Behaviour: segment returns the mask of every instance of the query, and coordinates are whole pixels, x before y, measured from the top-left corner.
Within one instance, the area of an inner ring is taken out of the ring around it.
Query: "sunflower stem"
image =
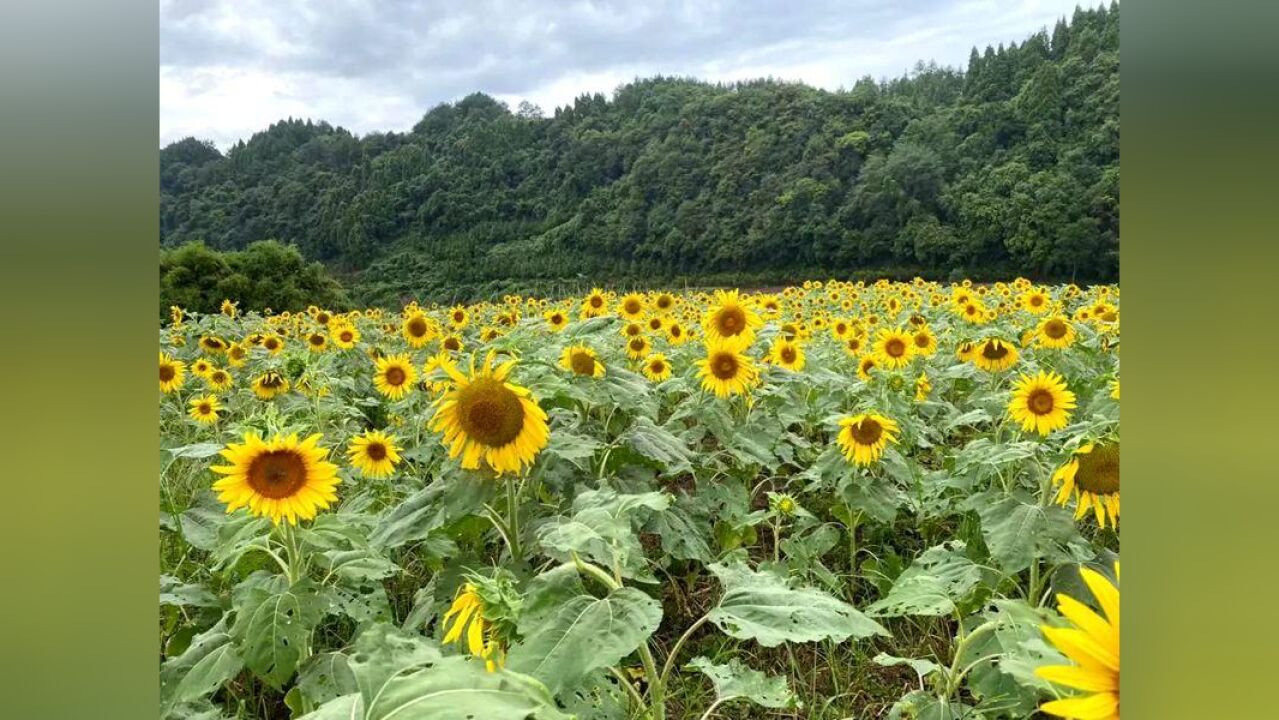
[[[523,558],[520,540],[518,494],[515,487],[513,475],[507,474],[505,482],[506,486],[508,512],[507,523],[509,533],[507,538],[513,561],[517,563],[522,562]]]

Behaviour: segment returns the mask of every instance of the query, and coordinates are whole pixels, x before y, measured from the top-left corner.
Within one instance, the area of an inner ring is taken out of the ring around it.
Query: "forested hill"
[[[164,246],[200,239],[213,249],[240,249],[257,240],[277,237],[330,266],[366,301],[386,302],[409,295],[442,299],[570,281],[606,284],[676,278],[781,279],[796,275],[920,274],[936,278],[1022,274],[1042,279],[1111,280],[1118,274],[1119,182],[1119,7],[1084,10],[1017,45],[973,51],[965,70],[920,65],[909,77],[879,83],[868,78],[839,93],[767,80],[726,85],[671,78],[639,80],[605,95],[584,96],[548,117],[526,104],[514,112],[482,93],[433,108],[407,133],[376,133],[360,137],[322,122],[284,120],[223,153],[194,138],[161,149],[161,233]]]

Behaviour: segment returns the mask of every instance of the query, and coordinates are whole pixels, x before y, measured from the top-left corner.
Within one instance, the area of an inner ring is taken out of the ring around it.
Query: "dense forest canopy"
[[[526,103],[514,111],[482,93],[431,109],[408,133],[375,133],[361,137],[323,122],[286,119],[223,152],[191,137],[161,149],[161,237],[163,246],[198,240],[215,250],[239,250],[268,237],[296,245],[306,258],[321,261],[346,281],[358,301],[388,303],[408,297],[448,300],[567,283],[610,284],[720,278],[768,282],[808,275],[1028,276],[1046,280],[1114,280],[1118,273],[1119,185],[1119,7],[1074,12],[1074,16],[1017,44],[972,51],[966,71],[921,64],[906,77],[880,82],[867,78],[837,93],[771,79],[720,85],[667,76],[635,81],[605,95],[584,95],[547,117]]]

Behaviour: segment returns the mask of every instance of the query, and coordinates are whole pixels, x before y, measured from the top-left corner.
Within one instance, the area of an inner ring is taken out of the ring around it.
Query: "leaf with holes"
[[[272,687],[281,688],[292,676],[309,644],[311,632],[325,613],[326,603],[319,594],[320,588],[313,581],[303,580],[290,587],[283,587],[283,579],[277,576],[274,582],[249,588],[239,593],[235,600],[236,619],[231,631],[248,667]]]
[[[766,708],[788,708],[795,705],[796,699],[790,689],[786,677],[770,676],[746,666],[736,659],[732,659],[726,664],[713,664],[707,657],[697,657],[688,663],[689,668],[700,671],[710,679],[714,687],[717,705],[736,699],[744,699]]]

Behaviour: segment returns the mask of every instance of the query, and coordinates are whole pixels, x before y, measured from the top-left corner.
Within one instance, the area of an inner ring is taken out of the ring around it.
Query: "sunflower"
[[[216,354],[225,352],[228,346],[227,342],[218,337],[205,335],[201,337],[199,341],[200,348],[205,352],[211,354]]]
[[[1076,501],[1075,519],[1080,519],[1092,510],[1099,526],[1104,528],[1108,517],[1112,527],[1117,527],[1120,511],[1120,449],[1118,440],[1086,444],[1077,450],[1068,462],[1056,470],[1052,477],[1053,485],[1061,485],[1054,502],[1065,507],[1073,495]]]
[[[689,340],[691,336],[681,323],[677,322],[670,322],[665,329],[665,333],[669,341],[673,345],[678,346],[682,345]]]
[[[454,386],[437,401],[437,408],[431,422],[432,431],[443,431],[443,444],[449,448],[450,457],[461,457],[462,468],[479,469],[481,460],[500,475],[507,472],[518,473],[527,465],[531,465],[538,454],[548,444],[547,416],[527,389],[506,381],[517,361],[510,359],[493,368],[495,353],[490,352],[477,372],[473,358],[469,376],[461,372],[450,362],[441,366],[454,381]]]
[[[966,303],[960,308],[959,313],[962,319],[972,324],[985,324],[989,320],[987,311],[983,304],[974,300]]]
[[[870,382],[872,379],[871,371],[878,368],[879,363],[874,355],[866,355],[859,360],[857,373],[859,378],[866,382]]]
[[[1116,401],[1120,400],[1120,379],[1116,378],[1111,385],[1112,391],[1111,389],[1110,397]]]
[[[279,354],[284,349],[284,341],[279,335],[273,334],[267,334],[262,339],[261,346],[266,350],[273,355]]]
[[[707,357],[697,361],[703,389],[714,393],[717,397],[726,398],[731,395],[745,393],[757,380],[758,372],[751,358],[742,352],[749,342],[741,335],[731,338],[727,338],[707,343]]]
[[[1018,351],[1013,344],[997,338],[990,338],[981,343],[976,349],[972,357],[972,361],[978,368],[991,372],[996,372],[1004,370],[1015,364],[1018,358]]]
[[[639,293],[630,293],[622,297],[617,309],[618,315],[627,320],[637,320],[643,317],[646,307],[645,297]]]
[[[806,358],[802,346],[796,342],[787,340],[779,337],[772,345],[768,358],[769,362],[792,372],[802,371],[806,363]]]
[[[972,361],[977,351],[977,346],[974,342],[966,341],[956,345],[956,357],[962,362],[968,362]]]
[[[237,343],[229,346],[226,353],[227,360],[230,365],[236,367],[240,367],[244,366],[247,360],[248,353],[248,349],[245,344]]]
[[[452,353],[458,353],[462,351],[465,345],[460,336],[453,334],[449,334],[442,338],[440,342],[440,349]]]
[[[269,516],[274,524],[279,524],[282,517],[295,525],[298,519],[313,519],[319,509],[326,508],[337,499],[334,487],[340,482],[335,465],[325,459],[329,451],[319,446],[320,434],[314,434],[299,442],[296,433],[285,437],[278,434],[266,441],[255,433],[247,433],[243,444],[230,443],[220,453],[230,464],[210,467],[213,472],[226,476],[213,482],[213,489],[219,493],[219,500],[227,505],[228,514],[246,505],[253,516]]]
[[[660,353],[654,353],[645,358],[642,368],[642,372],[650,381],[657,382],[661,382],[667,379],[671,376],[672,372],[670,365],[664,354]]]
[[[549,329],[553,332],[559,332],[565,328],[568,321],[565,313],[558,310],[545,312],[543,316]]]
[[[401,448],[397,446],[395,437],[380,431],[371,430],[353,438],[347,452],[350,463],[364,476],[374,478],[384,478],[390,476],[401,459],[400,452]]]
[[[598,359],[594,350],[585,345],[566,346],[561,355],[559,363],[561,367],[577,375],[598,378],[603,376],[605,372],[605,367]]]
[[[915,385],[915,402],[925,402],[932,389],[931,383],[925,372],[923,372],[916,378]]]
[[[176,329],[183,327],[183,320],[185,312],[180,306],[175,305],[171,305],[169,309],[171,319],[172,327]]]
[[[898,369],[907,365],[910,361],[913,354],[913,338],[900,330],[881,329],[878,333],[873,347],[876,357],[883,366],[888,369]]]
[[[937,343],[936,338],[929,327],[921,324],[912,336],[912,340],[914,353],[923,357],[930,357],[935,354],[937,347]]]
[[[313,332],[307,335],[306,341],[308,348],[313,352],[323,352],[327,349],[328,341],[327,337],[322,332]]]
[[[1035,376],[1023,375],[1013,384],[1013,395],[1007,409],[1013,420],[1020,423],[1024,431],[1034,431],[1044,436],[1067,426],[1072,411],[1076,406],[1076,395],[1068,389],[1062,376],[1055,372],[1047,373],[1041,371]]]
[[[421,312],[414,312],[404,319],[401,327],[401,331],[405,339],[412,348],[420,348],[433,338],[435,333],[429,318]]]
[[[674,309],[676,300],[674,296],[668,292],[663,292],[656,295],[653,301],[653,307],[658,313],[665,314],[670,312]]]
[[[1061,349],[1071,346],[1076,338],[1076,332],[1069,319],[1063,316],[1055,316],[1044,319],[1036,328],[1035,335],[1039,345],[1044,347]]]
[[[219,418],[218,412],[223,408],[216,396],[211,394],[205,396],[193,398],[189,403],[190,410],[188,414],[191,419],[203,424],[211,424],[216,422]]]
[[[593,288],[589,294],[584,298],[582,304],[581,315],[582,319],[602,316],[606,313],[608,299],[606,294],[599,288]]]
[[[502,335],[502,331],[498,327],[492,326],[486,326],[481,329],[480,336],[481,340],[486,343],[494,340]]]
[[[483,601],[476,587],[469,582],[459,589],[450,608],[441,619],[441,625],[447,629],[443,640],[445,644],[466,642],[467,651],[474,656],[484,658],[488,672],[493,672],[504,663],[504,652],[499,641],[493,635],[492,624],[486,619]]]
[[[755,330],[764,323],[737,290],[725,291],[716,289],[714,299],[716,304],[702,319],[702,327],[708,341],[714,342],[730,338],[742,338],[744,342],[743,349],[754,339]]]
[[[1041,631],[1048,640],[1070,659],[1074,661],[1075,665],[1057,665],[1038,667],[1035,672],[1038,677],[1060,685],[1084,691],[1082,695],[1047,702],[1040,706],[1041,712],[1060,717],[1093,720],[1119,720],[1120,686],[1120,593],[1116,584],[1120,577],[1120,565],[1117,560],[1114,565],[1116,583],[1090,568],[1080,567],[1080,574],[1105,616],[1100,615],[1083,603],[1063,594],[1058,594],[1058,611],[1070,621],[1074,627],[1041,626]]]
[[[233,385],[233,378],[225,369],[215,369],[204,376],[205,383],[212,389],[220,391],[228,390]]]
[[[661,334],[664,330],[666,321],[661,315],[653,315],[646,320],[646,325],[649,332],[656,334]]]
[[[872,464],[879,459],[888,443],[897,443],[898,425],[893,420],[874,413],[867,413],[843,418],[839,423],[841,428],[837,436],[837,442],[848,462],[863,466]]]
[[[641,335],[630,338],[627,342],[626,347],[627,355],[632,359],[639,359],[649,354],[651,347],[650,341],[644,335]]]
[[[457,305],[449,310],[449,324],[455,330],[461,330],[465,328],[469,322],[469,315],[465,307]]]
[[[254,380],[252,385],[254,393],[263,400],[269,400],[288,391],[290,385],[289,380],[276,371],[268,371]]]
[[[839,341],[843,341],[856,331],[856,326],[850,320],[841,318],[833,321],[830,326],[832,337]]]
[[[407,353],[375,359],[376,371],[374,378],[374,383],[378,392],[393,400],[399,400],[409,393],[417,377],[417,372]]]
[[[203,358],[199,358],[191,364],[191,370],[194,375],[205,379],[216,367],[207,360]]]
[[[226,316],[233,319],[237,317],[238,311],[238,303],[233,302],[228,299],[224,299],[220,306],[220,312]]]
[[[843,342],[843,348],[846,354],[854,358],[859,357],[865,348],[865,337],[859,334],[854,333],[848,337]]]
[[[359,341],[361,336],[359,330],[351,324],[344,324],[337,327],[332,330],[332,339],[335,345],[342,349],[352,349]]]
[[[619,331],[619,333],[622,337],[631,338],[644,334],[644,326],[637,322],[627,322]]]
[[[1022,305],[1028,311],[1037,315],[1048,311],[1050,298],[1047,293],[1042,290],[1033,290],[1024,294],[1021,299]]]
[[[159,352],[159,382],[160,391],[167,394],[180,388],[185,382],[186,366],[184,362],[172,358],[167,354]]]

